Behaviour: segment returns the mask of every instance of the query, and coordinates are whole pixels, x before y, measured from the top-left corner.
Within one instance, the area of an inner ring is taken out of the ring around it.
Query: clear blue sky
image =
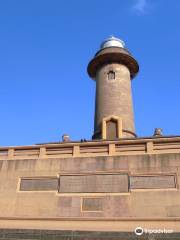
[[[86,68],[89,61],[98,49],[101,42],[108,36],[112,34],[123,39],[127,47],[139,62],[140,66],[140,73],[133,81],[133,93],[136,131],[139,136],[151,136],[155,127],[162,127],[165,135],[180,135],[180,59],[180,0],[174,0],[70,0],[0,0],[0,120],[0,145],[26,145],[43,142],[60,141],[63,133],[68,133],[74,141],[83,138],[91,139],[93,131],[95,84],[87,75]]]

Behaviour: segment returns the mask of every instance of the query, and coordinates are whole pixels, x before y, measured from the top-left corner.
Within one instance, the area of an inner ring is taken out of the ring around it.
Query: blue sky
[[[86,68],[89,61],[98,49],[101,42],[107,37],[112,34],[123,39],[127,47],[138,61],[140,66],[139,74],[132,83],[136,129],[137,136],[152,136],[155,127],[162,127],[165,135],[180,135],[180,76],[179,72],[180,66],[180,0],[174,0],[97,0],[73,0],[69,1],[59,0],[1,0],[0,5],[0,111],[1,115],[0,130],[0,145],[26,145],[45,142],[60,141],[63,133],[68,133],[74,141],[83,138],[90,139],[93,132],[95,84],[87,75]]]

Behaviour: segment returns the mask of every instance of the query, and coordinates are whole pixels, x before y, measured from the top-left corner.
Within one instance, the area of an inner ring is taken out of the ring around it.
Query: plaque
[[[58,178],[34,178],[28,179],[22,178],[20,184],[20,191],[51,191],[57,191],[58,189]]]
[[[159,176],[155,175],[153,176],[130,176],[130,188],[133,189],[162,189],[171,188],[175,188],[176,186],[175,176],[173,175],[163,175]]]
[[[103,199],[101,198],[83,198],[82,201],[82,211],[102,211],[103,209],[103,205],[102,203]]]
[[[91,174],[87,175],[61,175],[60,178],[60,185],[59,192],[62,193],[104,193],[102,192],[107,193],[109,192],[114,193],[119,193],[128,192],[128,175],[126,174]]]

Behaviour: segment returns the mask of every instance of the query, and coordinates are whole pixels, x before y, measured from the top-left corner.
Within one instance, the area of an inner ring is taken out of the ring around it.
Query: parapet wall
[[[179,189],[180,175],[180,137],[164,138],[146,139],[126,140],[107,142],[97,142],[37,145],[38,146],[1,148],[1,152],[0,167],[0,228],[31,228],[52,229],[112,231],[131,231],[141,223],[145,227],[160,227],[173,228],[174,231],[180,232],[180,193]]]
[[[180,136],[176,137],[171,137],[149,138],[145,138],[125,139],[113,141],[99,141],[77,142],[73,142],[50,144],[43,144],[28,146],[20,146],[4,147],[0,147],[0,159],[4,160],[7,159],[22,159],[57,158],[81,157],[98,156],[112,156],[127,155],[150,154],[173,153],[180,153]]]

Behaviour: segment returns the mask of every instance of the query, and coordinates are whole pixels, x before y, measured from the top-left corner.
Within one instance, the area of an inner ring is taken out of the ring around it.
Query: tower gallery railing
[[[148,138],[124,139],[113,141],[96,141],[80,142],[56,143],[52,144],[52,143],[36,145],[26,146],[0,147],[0,160],[13,159],[25,159],[48,158],[63,158],[76,157],[111,156],[127,155],[150,154],[173,153],[180,153],[180,136],[175,137]]]

